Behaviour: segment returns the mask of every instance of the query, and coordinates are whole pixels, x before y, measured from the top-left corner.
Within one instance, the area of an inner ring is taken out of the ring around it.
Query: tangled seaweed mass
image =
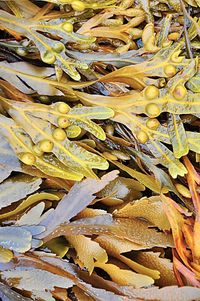
[[[0,301],[130,301],[187,301],[200,300],[200,133],[200,62],[198,57],[200,46],[200,0],[36,0],[1,0],[0,5]]]

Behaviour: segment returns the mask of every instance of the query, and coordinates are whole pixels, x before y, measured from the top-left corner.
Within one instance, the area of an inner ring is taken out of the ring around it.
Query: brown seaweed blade
[[[200,0],[137,0],[45,0],[41,1],[25,0],[10,1],[0,1],[0,170],[0,300],[5,301],[106,301],[144,301],[187,301],[200,300],[200,167],[200,99],[200,66],[198,57],[200,28],[199,10]]]

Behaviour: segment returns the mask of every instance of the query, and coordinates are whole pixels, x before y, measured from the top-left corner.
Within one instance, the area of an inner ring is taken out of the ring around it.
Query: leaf
[[[148,17],[149,20],[152,20],[153,18],[153,17],[150,11],[150,1],[148,0],[139,0],[139,4],[146,13]]]
[[[81,268],[86,267],[90,274],[93,272],[94,266],[98,263],[105,263],[108,259],[107,253],[104,249],[100,247],[98,243],[93,241],[89,238],[85,237],[81,235],[76,235],[78,236],[66,236],[67,239],[72,245],[75,249],[77,253],[77,257],[81,263],[82,264],[79,264]]]
[[[49,248],[47,249],[52,251],[51,252],[62,258],[65,256],[69,249],[69,247],[67,241],[64,237],[58,237],[51,240],[42,246]]]
[[[148,146],[153,155],[158,158],[160,162],[163,166],[168,167],[170,175],[174,178],[177,178],[178,174],[179,175],[183,177],[187,172],[184,166],[180,161],[175,158],[173,154],[166,146],[161,143],[154,141],[151,142],[153,143],[147,143]]]
[[[114,301],[121,301],[125,299],[126,301],[126,298],[113,293],[114,292],[106,291],[105,289],[101,289],[94,287],[93,287],[89,284],[85,282],[84,282],[77,277],[77,270],[76,266],[72,264],[65,260],[63,260],[50,256],[43,256],[42,259],[43,261],[48,263],[52,265],[54,265],[54,267],[58,267],[60,271],[60,268],[64,270],[66,276],[66,272],[68,272],[67,274],[69,275],[69,273],[75,278],[74,281],[77,285],[77,286],[82,288],[86,294],[95,299],[99,299],[101,301],[107,300]]]
[[[9,81],[11,83],[22,92],[28,94],[32,94],[35,90],[38,94],[45,95],[62,95],[63,93],[59,91],[56,87],[62,87],[63,90],[71,90],[66,88],[67,84],[62,84],[56,81],[57,80],[51,77],[54,73],[54,69],[50,67],[40,67],[24,62],[8,63],[5,61],[0,62],[1,77],[5,80]]]
[[[32,208],[27,212],[23,214],[20,218],[15,224],[21,226],[26,226],[37,225],[41,223],[43,219],[47,217],[51,211],[52,210],[47,211],[43,216],[42,214],[43,212],[45,207],[45,203],[43,202],[41,202]]]
[[[118,39],[122,41],[126,44],[130,43],[130,38],[128,34],[127,33],[130,28],[133,28],[139,25],[144,21],[145,17],[143,11],[140,11],[140,15],[138,11],[138,15],[134,17],[128,22],[124,25],[115,26],[109,27],[111,26],[105,27],[107,26],[102,26],[91,28],[87,31],[82,29],[81,33],[84,33],[89,35],[90,36],[95,37],[97,38],[102,36],[102,32],[103,32],[103,36],[107,38]]]
[[[73,286],[73,282],[71,279],[58,275],[51,273],[47,271],[29,267],[17,267],[14,269],[9,271],[3,271],[1,274],[2,278],[10,285],[15,279],[20,279],[16,285],[17,288],[28,291],[32,293],[34,299],[36,298],[40,298],[43,300],[50,300],[54,301],[54,298],[51,297],[51,291],[53,291],[55,287],[62,287],[67,288]]]
[[[200,93],[200,87],[199,89],[200,85],[199,83],[200,81],[200,70],[199,70],[194,77],[190,78],[186,85],[188,89],[189,89],[193,92]]]
[[[0,80],[0,86],[6,96],[10,98],[13,98],[14,100],[26,102],[31,102],[33,101],[32,97],[25,94],[20,91],[14,86],[8,82],[4,80]]]
[[[63,40],[66,44],[67,42],[86,43],[90,44],[92,43],[96,40],[87,36],[81,35],[65,29],[67,26],[65,28],[66,22],[62,19],[54,19],[56,20],[44,21],[39,21],[41,22],[33,21],[33,22],[30,27],[33,28],[34,28],[39,31],[56,35],[63,39]],[[70,22],[69,21],[67,25],[69,25]]]
[[[181,199],[181,195],[179,194],[170,177],[167,172],[160,168],[155,165],[156,163],[155,159],[153,159],[141,152],[135,150],[133,151],[132,149],[132,151],[136,157],[140,158],[142,161],[147,167],[154,175],[157,182],[157,190],[158,192],[167,193],[168,191],[172,191],[173,192]],[[167,143],[165,139],[165,143]]]
[[[189,214],[186,210],[181,208],[181,207],[168,197],[162,196],[163,203],[164,209],[168,218],[170,225],[171,225],[174,242],[176,248],[179,256],[187,267],[189,264],[188,258],[189,256],[189,251],[187,251],[187,247],[182,231],[183,228],[186,232],[185,226],[184,213],[186,216],[190,216],[192,214]],[[187,234],[188,238],[188,242],[191,242],[191,240]],[[189,231],[187,231],[188,233],[189,235]],[[187,230],[190,230],[190,226],[189,229]]]
[[[111,214],[105,214],[89,218],[85,218],[69,223],[66,222],[56,227],[56,229],[43,238],[43,241],[46,242],[52,239],[53,238],[61,236],[82,235],[86,235],[90,236],[95,234],[98,235],[103,232],[104,233],[108,233],[113,232],[110,230],[112,230],[110,226],[113,224],[113,220]]]
[[[135,251],[144,249],[146,248],[145,244],[140,243],[136,243],[132,241],[128,240],[124,240],[123,238],[116,237],[114,234],[110,233],[100,233],[99,236],[94,240],[96,241],[112,256],[116,256],[116,254],[120,255],[118,254],[129,252],[133,250]]]
[[[141,196],[141,195],[140,191],[144,191],[145,189],[144,185],[143,185],[139,182],[135,180],[122,177],[118,177],[107,185],[105,188],[98,193],[98,197],[101,198],[101,202],[102,202],[107,205],[112,205],[112,203],[116,200],[121,201],[119,200],[128,201],[134,199]]]
[[[112,161],[112,163],[122,170],[126,172],[131,176],[136,179],[145,186],[155,192],[160,192],[159,186],[155,179],[149,175],[144,174],[133,169],[121,163],[114,161]]]
[[[0,262],[6,263],[10,262],[11,259],[12,261],[13,255],[12,251],[11,251],[7,249],[2,248],[4,247],[0,247]]]
[[[39,7],[28,0],[21,0],[23,1],[16,0],[15,3],[15,4],[18,8],[21,14],[21,15],[25,16],[32,17],[38,14],[36,13],[39,13],[40,9]]]
[[[168,286],[177,285],[177,281],[174,274],[173,269],[173,264],[169,259],[165,258],[162,257],[160,253],[156,253],[148,251],[149,252],[137,252],[136,256],[134,256],[134,260],[138,263],[145,266],[146,268],[159,270],[158,271],[160,272],[160,278],[155,280],[155,284],[160,286],[161,287]]]
[[[21,167],[20,162],[13,151],[6,139],[1,135],[0,136],[0,154],[1,152],[0,161],[0,182],[1,182],[7,178],[13,170],[14,171],[21,171]]]
[[[59,197],[58,197],[54,194],[43,192],[39,193],[36,193],[31,195],[20,203],[14,210],[0,214],[0,219],[3,219],[8,218],[14,215],[16,215],[22,211],[23,211],[29,207],[30,206],[42,200],[50,200],[54,201],[54,200],[58,201],[59,199]]]
[[[163,230],[170,230],[170,225],[168,221],[167,217],[162,207],[162,202],[159,197],[151,197],[149,198],[142,198],[142,199],[131,202],[117,210],[113,213],[115,217],[128,218],[143,218],[151,223],[156,226]]]
[[[128,52],[120,53],[120,55],[117,53],[108,53],[104,52],[96,53],[97,52],[84,53],[84,59],[87,64],[89,64],[96,61],[104,62],[110,64],[111,64],[117,67],[121,67],[134,63],[139,63],[145,60],[144,59],[144,58],[138,55],[137,51],[133,50],[129,50]],[[79,52],[74,50],[72,51],[68,49],[67,48],[67,53],[72,57],[75,59],[81,60],[82,55],[83,54]]]
[[[40,117],[38,118],[44,119],[48,121],[52,124],[56,126],[58,125],[58,118],[64,116],[68,119],[71,124],[79,126],[85,130],[90,132],[96,137],[101,140],[105,140],[106,136],[102,128],[98,125],[91,121],[91,119],[97,119],[101,120],[106,119],[112,117],[114,113],[111,109],[102,107],[98,107],[90,108],[86,107],[78,108],[74,108],[70,109],[68,113],[66,114],[59,113],[57,108],[63,103],[59,102],[50,106],[38,104],[28,104],[24,105],[20,103],[20,104],[15,102],[15,107],[17,107],[21,110],[25,111],[25,113],[28,113],[35,117]]]
[[[66,92],[70,98],[75,99],[77,98],[72,88],[79,88],[86,87],[93,82],[77,82],[69,81],[65,79],[57,80],[54,68],[50,67],[44,67],[33,65],[27,62],[17,62],[9,63],[5,61],[0,61],[0,70],[2,70],[3,74],[1,74],[1,77],[11,83],[22,92],[28,94],[32,94],[35,90],[38,94],[54,96],[58,95],[62,95]]]
[[[120,254],[133,250],[141,249],[144,247],[141,245],[134,245],[134,244],[124,240],[104,235],[101,235],[97,237],[95,241],[99,242],[100,245],[106,250],[108,254],[120,260],[120,262],[124,263],[130,268],[134,271],[140,274],[138,277],[139,279],[141,274],[151,277],[153,279],[159,279],[160,277],[160,273],[152,267],[152,269],[148,268],[147,268],[143,265],[141,265],[129,258],[124,255]],[[137,278],[137,275],[134,276]]]
[[[148,113],[148,106],[150,103],[155,105],[158,112],[157,117],[162,112],[167,112],[175,114],[193,114],[200,113],[199,104],[199,94],[197,93],[188,92],[184,99],[182,101],[181,99],[177,100],[169,90],[165,88],[159,90],[160,97],[154,99],[150,102],[144,95],[144,91],[142,92],[138,92],[128,93],[120,97],[121,101],[122,101],[120,105],[119,100],[119,96],[103,96],[101,95],[97,97],[93,95],[82,92],[76,92],[76,94],[81,100],[84,104],[88,104],[99,105],[99,104],[104,105],[113,109],[120,113],[124,112],[125,116],[129,114],[132,116],[135,114],[145,114],[151,117]]]
[[[11,226],[6,226],[8,227],[1,227],[0,230],[0,246],[22,253],[27,251],[31,248],[31,244],[32,238],[31,232],[23,228]]]
[[[130,101],[126,108],[126,103],[122,102],[122,108],[118,109],[116,104],[112,105],[108,100],[104,105],[111,107],[118,113],[114,116],[114,120],[127,126],[137,138],[141,131],[145,136],[145,140],[142,144],[146,143],[146,144],[151,152],[159,161],[163,165],[169,168],[170,173],[174,179],[179,175],[183,176],[186,174],[186,170],[182,163],[177,160],[174,156],[172,152],[164,145],[155,139],[154,135],[154,131],[150,130],[147,126],[142,123],[144,123],[142,119],[135,115],[136,112],[135,107],[133,107],[134,111],[133,113],[130,105]],[[84,93],[80,92],[76,95],[79,95],[85,104],[86,103],[98,105],[98,101],[94,100],[93,102],[94,96]],[[137,97],[134,99],[139,107],[138,93],[136,91]],[[131,94],[129,99],[132,103],[133,94]],[[137,113],[142,113],[141,111]],[[140,107],[141,110],[141,104]],[[105,96],[100,96],[103,97]],[[149,99],[148,102],[149,104]]]
[[[47,139],[51,142],[53,147],[52,151],[57,158],[69,168],[74,169],[74,173],[82,173],[86,176],[95,177],[94,173],[92,172],[91,168],[99,168],[104,170],[108,168],[107,162],[102,158],[94,154],[90,153],[69,140],[67,138],[62,141],[56,140],[53,136],[53,132],[55,128],[49,123],[42,119],[38,119],[37,117],[34,117],[26,111],[26,105],[24,108],[22,103],[20,106],[18,103],[6,101],[6,104],[11,105],[9,111],[12,116],[18,124],[22,126],[25,131],[29,134],[34,143],[38,143],[43,140]],[[65,114],[61,114],[60,118],[70,118],[70,113],[67,117]],[[103,131],[100,127],[96,126],[101,134],[102,135]],[[108,115],[112,114],[112,110],[108,110]],[[40,105],[40,107],[45,109],[45,105]],[[105,138],[101,136],[101,139]],[[60,114],[58,114],[58,118]]]
[[[121,269],[115,265],[114,264],[104,263],[95,262],[95,267],[101,268],[102,269],[110,276],[113,281],[121,285],[130,285],[136,288],[152,285],[154,281],[150,277],[143,275],[137,274],[129,270]]]
[[[177,301],[191,301],[199,298],[200,294],[200,289],[188,286],[184,287],[170,286],[169,286],[159,289],[158,287],[154,287],[145,289],[137,289],[132,292],[131,291],[130,297],[133,298],[138,298],[142,299],[146,301],[155,300],[170,301],[174,300],[175,297]]]
[[[181,5],[179,1],[177,0],[170,0],[169,3],[176,11],[179,11],[181,9]]]
[[[168,65],[176,67],[174,70],[175,74],[178,70],[176,69],[177,61],[179,64],[179,68],[182,69],[188,62],[184,57],[182,61],[178,61],[178,58],[174,60],[175,55],[180,53],[179,50],[182,46],[180,42],[180,44],[176,44],[170,47],[161,49],[153,58],[142,63],[121,68],[107,75],[103,76],[100,80],[102,82],[110,82],[108,81],[117,82],[122,82],[127,84],[131,86],[132,88],[142,90],[148,83],[148,77],[154,76],[165,77],[169,77],[165,71]],[[134,78],[133,76],[134,73]]]
[[[142,113],[147,114],[145,107],[149,104],[150,100],[142,96],[145,91],[140,93],[135,91],[132,93],[130,93],[120,96],[120,103],[119,101],[119,97],[100,96],[96,97],[96,96],[81,92],[76,92],[77,96],[79,96],[81,100],[84,104],[93,105],[103,105],[111,108],[117,113],[114,118],[115,121],[121,122],[128,126],[134,134],[137,133],[136,129],[136,125],[150,137],[155,135],[157,130],[151,130],[145,125],[144,120],[134,114],[140,114]],[[161,105],[159,112],[166,111],[175,114],[189,114],[191,113],[196,114],[195,112],[199,110],[198,99],[199,98],[198,94],[194,94],[188,93],[188,101],[184,101],[176,100],[173,96],[166,94],[166,89],[161,90],[164,97],[158,98],[153,100],[153,103],[159,106]],[[143,99],[139,100],[141,95]],[[193,106],[194,103],[194,108],[189,105]],[[151,91],[152,85],[150,89]],[[160,129],[158,126],[158,130]]]
[[[156,45],[155,31],[154,24],[153,22],[149,22],[145,27],[142,34],[142,41],[144,46],[144,50],[147,52],[151,53],[155,53],[159,51],[160,49],[161,48]]]
[[[21,128],[12,120],[7,118],[0,114],[0,121],[2,134],[6,137],[10,143],[13,149],[20,159],[24,152],[33,153],[36,159],[33,165],[46,174],[51,176],[55,176],[66,179],[67,178],[80,180],[82,177],[81,175],[75,172],[69,171],[69,168],[68,168],[53,156],[49,155],[45,155],[41,157],[36,155],[33,149],[33,143],[31,139],[27,136],[25,131]]]
[[[148,101],[153,99],[152,105],[158,109],[158,115],[163,111],[167,111],[175,114],[194,113],[199,110],[198,98],[198,94],[187,94],[186,89],[182,85],[191,77],[195,74],[196,60],[192,60],[185,69],[168,82],[168,85],[170,89],[169,96],[166,92],[166,88],[160,91],[152,86],[147,88],[150,92],[151,87],[155,92],[156,96],[152,98],[151,94],[149,99],[145,95],[145,90],[142,92],[134,92],[124,96],[120,96],[120,100],[125,100],[119,103],[119,97],[100,96],[98,98],[95,96],[80,92],[77,93],[77,97],[78,95],[84,103],[95,105],[102,103],[106,106],[113,108],[117,113],[114,118],[115,121],[122,123],[127,126],[138,139],[138,138],[141,133],[146,138],[144,142],[139,140],[140,143],[146,144],[153,155],[159,159],[160,163],[169,168],[170,173],[174,179],[179,175],[183,176],[186,172],[184,167],[175,157],[171,151],[158,141],[155,138],[155,131],[150,130],[144,123],[142,119],[135,115],[136,114],[144,113],[148,115],[147,109],[150,104]],[[179,93],[180,88],[182,92],[180,100],[178,95],[177,97],[176,93]],[[182,106],[180,111],[176,108]],[[139,100],[140,96],[142,98],[141,103]],[[163,100],[163,105],[159,106]],[[187,96],[186,102],[184,100]],[[174,103],[174,106],[171,104]],[[185,149],[184,153],[186,153]]]
[[[186,132],[187,138],[189,144],[190,150],[194,151],[194,152],[198,153],[200,152],[199,148],[200,134],[200,133],[192,132]]]
[[[11,287],[4,285],[6,284],[0,283],[0,297],[2,300],[3,301],[11,301],[9,300],[16,301],[20,300],[23,301],[31,301],[31,299],[26,297],[24,297],[10,288]]]
[[[37,251],[37,254],[29,254],[29,256],[20,256],[19,260],[21,267],[19,265],[13,264],[10,269],[5,267],[1,273],[2,277],[8,284],[13,283],[14,287],[20,287],[24,290],[30,292],[33,299],[39,298],[45,301],[48,300],[53,300],[52,295],[54,291],[57,287],[66,289],[67,287],[71,287],[75,285],[75,284],[82,289],[83,289],[86,294],[95,299],[100,299],[98,300],[103,301],[108,298],[108,300],[115,301],[113,300],[119,301],[126,300],[126,298],[117,295],[111,292],[96,288],[93,287],[89,284],[84,282],[78,278],[76,268],[73,264],[68,262],[67,260],[63,260],[54,256],[49,256]],[[33,273],[36,277],[32,277]],[[34,265],[34,268],[31,266]]]
[[[200,208],[199,204],[200,198],[200,194],[198,190],[198,186],[200,182],[200,177],[191,163],[187,157],[184,157],[184,162],[186,166],[188,171],[187,178],[188,183],[195,211],[195,218],[193,222],[194,223],[193,228],[193,233],[190,232],[192,231],[191,227],[187,230],[187,226],[185,230],[185,231],[186,240],[186,241],[190,242],[190,246],[194,260],[195,262],[195,259],[199,258],[200,254],[199,241],[199,236],[198,236],[200,224]],[[192,234],[192,238],[191,239],[191,234]]]
[[[54,63],[59,67],[60,67],[75,80],[79,80],[80,76],[76,69],[76,68],[80,68],[87,69],[88,67],[87,65],[81,62],[75,61],[67,57],[65,53],[65,47],[63,43],[51,39],[41,34],[36,31],[37,30],[43,31],[43,27],[42,24],[32,21],[32,22],[28,21],[24,18],[22,23],[19,17],[18,18],[2,10],[1,11],[0,24],[6,28],[14,30],[27,37],[34,42],[36,46],[39,50],[42,58],[46,63]],[[59,35],[62,36],[62,29],[56,24],[49,27],[57,29],[57,27],[61,30]],[[45,31],[49,32],[48,31],[48,24],[45,28]],[[66,31],[64,31],[65,37],[66,39]],[[56,50],[59,49],[59,51]],[[50,57],[50,62],[49,60]]]
[[[84,291],[79,288],[80,287],[75,286],[74,288],[73,286],[73,290],[72,288],[74,294],[78,300],[83,301],[93,301],[94,299],[88,296]]]
[[[76,221],[69,224],[63,224],[59,226],[45,238],[45,241],[49,240],[55,237],[63,235],[87,235],[89,236],[94,235],[98,235],[102,233],[111,235],[111,234],[118,238],[130,241],[137,245],[141,246],[141,245],[145,248],[151,248],[155,246],[164,247],[173,246],[173,240],[171,235],[163,232],[159,232],[155,229],[149,228],[153,225],[142,220],[123,218],[116,218],[113,220],[110,215],[103,214],[102,216],[98,216],[94,218],[87,218]]]
[[[79,108],[81,109],[74,108],[71,110],[71,114],[69,114],[69,119],[72,123],[81,127],[88,131],[99,139],[101,140],[105,140],[106,136],[102,129],[97,125],[93,123],[89,120],[87,119],[97,119],[101,120],[113,117],[114,113],[112,110],[104,107],[89,108],[85,107],[86,108]]]
[[[182,284],[185,278],[186,282],[192,286],[197,287],[199,287],[200,286],[200,282],[199,281],[196,277],[195,273],[192,271],[191,271],[190,267],[185,266],[178,258],[177,260],[176,253],[174,252],[173,262],[174,264],[174,270],[176,274],[177,279],[179,284]]]
[[[41,157],[35,156],[35,152],[33,152],[33,143],[25,133],[20,133],[20,127],[18,131],[18,127],[13,123],[12,123],[13,127],[8,127],[7,123],[12,121],[2,116],[0,118],[3,122],[2,125],[6,131],[6,135],[7,134],[11,135],[9,140],[15,149],[16,152],[21,159],[24,153],[33,153],[35,160],[33,164],[45,173],[52,175],[53,171],[55,175],[65,178],[79,180],[85,175],[92,177],[96,177],[91,168],[108,169],[108,164],[105,159],[91,153],[80,147],[66,138],[64,141],[60,142],[53,137],[53,133],[54,127],[51,126],[51,124],[45,121],[24,113],[20,111],[16,111],[16,114],[13,112],[15,118],[19,124],[23,126],[25,131],[27,131],[35,144],[47,139],[52,143],[53,147],[52,151],[59,160],[53,158],[47,155]],[[19,143],[17,135],[19,136],[20,140],[25,140],[23,146]],[[17,140],[18,145],[14,144],[13,137]],[[64,170],[59,168],[65,165]],[[15,130],[15,135],[13,135],[13,130]],[[29,148],[27,147],[27,143],[31,147]]]
[[[100,2],[89,3],[83,3],[85,4],[84,8],[87,9],[98,9],[96,10],[106,8],[113,5],[116,3],[116,0],[104,0]],[[60,5],[63,4],[62,0],[48,0],[49,1],[47,2],[58,4],[56,5]],[[70,0],[66,0],[65,4],[71,4]],[[96,5],[91,5],[94,4]],[[46,0],[44,0],[46,1],[48,1]]]
[[[122,301],[127,299],[128,297],[121,296],[109,291],[102,289],[96,288],[86,283],[85,284],[85,288],[86,294],[88,294],[94,298],[94,300],[98,298],[99,298],[100,301],[108,300],[113,301]],[[87,300],[89,300],[88,298]]]
[[[95,198],[94,194],[98,192],[104,188],[107,184],[116,178],[118,173],[117,171],[113,171],[104,176],[100,180],[90,179],[86,179],[81,182],[74,185],[68,194],[68,195],[64,196],[62,200],[61,200],[56,208],[42,224],[49,228],[47,230],[44,234],[43,232],[43,238],[49,234],[56,229],[56,227],[63,223],[67,222],[76,215],[94,200]]]
[[[40,188],[40,184],[42,183],[42,180],[37,178],[28,177],[27,175],[20,175],[11,178],[3,182],[0,186],[0,209],[4,207],[8,206],[14,202],[16,202],[24,198],[28,195],[36,191]]]
[[[164,17],[162,21],[162,25],[160,33],[159,33],[157,38],[158,42],[157,42],[159,47],[163,45],[163,44],[168,38],[169,33],[172,19],[172,14],[167,14],[166,17]]]
[[[185,155],[189,152],[189,147],[187,141],[187,136],[184,127],[180,118],[178,115],[171,114],[169,115],[168,124],[168,129],[169,137],[170,137],[173,149],[174,156],[177,158],[180,158]]]
[[[149,228],[150,224],[140,220],[135,219],[121,218],[116,218],[115,220],[115,224],[111,231],[115,236],[130,240],[138,244],[142,244],[146,245],[147,248],[153,247],[155,245],[164,247],[173,245],[171,236],[161,232],[158,232],[154,229]]]

